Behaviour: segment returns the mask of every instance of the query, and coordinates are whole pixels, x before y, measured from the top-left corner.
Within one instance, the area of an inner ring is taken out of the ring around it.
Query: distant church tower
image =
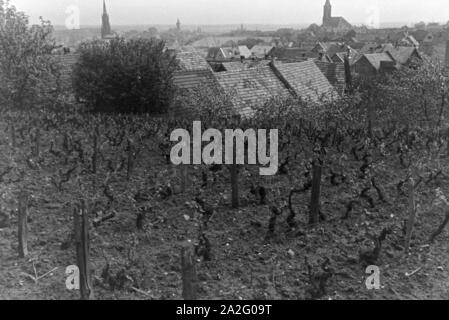
[[[105,39],[111,36],[112,35],[111,24],[110,26],[109,16],[107,12],[106,3],[105,5],[105,0],[103,2],[103,11],[102,20],[101,35],[102,39]]]
[[[323,23],[323,25],[327,25],[330,20],[331,20],[332,14],[332,7],[330,3],[330,0],[326,0],[326,2],[324,6]]]
[[[177,20],[176,27],[179,32],[181,29],[181,23],[179,19],[179,17]]]

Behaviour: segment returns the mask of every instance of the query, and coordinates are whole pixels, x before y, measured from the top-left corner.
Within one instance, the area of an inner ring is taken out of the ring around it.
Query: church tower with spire
[[[102,20],[101,35],[102,39],[106,39],[112,35],[111,24],[110,26],[109,16],[107,12],[107,10],[105,0],[103,0],[103,11]]]
[[[330,2],[330,0],[326,0],[326,2],[324,6],[323,23],[323,25],[327,25],[331,19],[332,15],[332,6]]]

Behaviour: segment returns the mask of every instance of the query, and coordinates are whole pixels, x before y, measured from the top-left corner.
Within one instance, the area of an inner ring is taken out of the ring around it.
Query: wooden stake
[[[182,193],[185,193],[187,188],[187,165],[180,165],[179,168],[180,172],[181,188]]]
[[[18,247],[19,257],[24,258],[28,256],[28,248],[27,244],[28,236],[28,227],[27,223],[28,209],[28,195],[26,192],[22,191],[19,196],[18,213],[18,239],[19,243]]]
[[[183,288],[182,295],[185,300],[197,300],[197,277],[195,263],[195,256],[194,247],[189,242],[183,245],[181,252],[181,258],[182,276]]]
[[[93,174],[96,174],[97,172],[97,167],[98,149],[98,127],[96,127],[94,133],[93,146],[92,165],[92,170]]]
[[[36,129],[35,144],[35,152],[34,156],[37,158],[39,158],[40,152],[40,129],[38,128]]]
[[[407,222],[407,226],[405,244],[405,254],[408,255],[409,253],[410,246],[413,230],[415,223],[416,217],[416,213],[415,192],[415,184],[413,179],[411,177],[410,181],[410,185],[409,204],[409,218]]]
[[[79,269],[80,275],[80,288],[81,300],[94,300],[94,293],[90,275],[89,260],[89,245],[88,222],[88,213],[85,201],[81,201],[74,209],[74,228],[75,234],[76,248],[77,264]]]
[[[231,165],[230,168],[231,178],[232,198],[232,208],[236,209],[239,208],[240,204],[239,197],[239,181],[238,177],[239,173],[239,169],[237,165]]]
[[[131,178],[134,166],[134,147],[131,140],[129,138],[128,140],[128,147],[127,145],[128,152],[127,171],[127,180],[129,181]]]
[[[11,146],[14,148],[18,147],[17,146],[16,141],[15,128],[13,124],[11,124],[10,127],[11,142]]]
[[[321,186],[322,168],[317,159],[313,163],[313,175],[312,188],[310,208],[309,219],[309,224],[314,225],[319,223],[320,211],[321,207],[320,200],[321,190]]]

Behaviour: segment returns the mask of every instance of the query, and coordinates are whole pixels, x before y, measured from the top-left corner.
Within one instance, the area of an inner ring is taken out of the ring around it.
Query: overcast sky
[[[178,16],[183,24],[296,24],[321,23],[323,7],[325,0],[106,0],[107,5],[112,25],[163,24],[174,24]],[[333,7],[333,16],[344,16],[350,23],[359,24],[375,19],[381,23],[396,22],[417,22],[422,20],[428,22],[445,22],[449,20],[449,0],[331,0]],[[55,25],[64,25],[69,14],[65,12],[72,4],[79,8],[81,25],[99,25],[102,9],[102,0],[10,0],[18,9],[27,13],[31,18],[31,22],[36,22],[40,15],[49,20]]]

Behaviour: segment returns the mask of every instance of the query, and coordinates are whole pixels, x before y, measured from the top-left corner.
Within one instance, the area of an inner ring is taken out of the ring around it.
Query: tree
[[[82,43],[79,48],[80,57],[74,68],[73,81],[76,96],[86,104],[92,111],[109,112],[136,113],[163,113],[167,111],[174,96],[174,86],[172,78],[177,66],[175,58],[164,50],[165,42],[155,39],[136,39],[126,40],[122,38],[117,38],[107,42],[100,40]]]
[[[17,109],[29,109],[48,100],[56,90],[57,84],[56,78],[59,70],[54,56],[51,55],[52,50],[56,47],[54,41],[51,36],[53,29],[50,23],[41,19],[40,25],[34,25],[30,26],[28,18],[23,12],[17,11],[15,7],[6,2],[0,0],[0,103],[4,106],[13,107]]]

